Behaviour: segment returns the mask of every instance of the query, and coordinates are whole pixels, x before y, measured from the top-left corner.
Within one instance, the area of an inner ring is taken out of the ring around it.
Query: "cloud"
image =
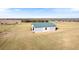
[[[16,18],[14,17],[18,18],[16,17],[21,18],[31,18],[29,17],[33,18],[37,17],[36,18],[42,17],[40,18],[45,17],[49,17],[47,18],[54,17],[79,17],[78,14],[79,16],[79,8],[53,8],[49,9],[51,8],[47,9],[32,9],[24,8],[26,9],[18,8],[0,8],[0,19],[2,17],[3,18],[7,17],[12,18],[10,17],[14,18],[12,17]]]
[[[79,11],[79,8],[73,8],[70,10],[75,11]]]
[[[17,8],[11,8],[10,10],[18,12],[19,11],[21,11],[21,9]]]
[[[10,9],[8,8],[0,8],[0,11],[8,11]]]
[[[20,9],[14,8],[0,8],[0,12],[5,12],[3,13],[10,12],[17,11],[15,12],[20,11]]]

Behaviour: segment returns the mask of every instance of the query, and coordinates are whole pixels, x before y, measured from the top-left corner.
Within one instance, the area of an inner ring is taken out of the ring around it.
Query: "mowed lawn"
[[[33,33],[31,30],[31,23],[24,23],[13,25],[0,25],[0,49],[3,50],[58,50],[73,49],[79,49],[79,45],[78,47],[79,43],[79,22],[55,22],[58,28],[59,29],[54,32],[50,32],[38,33]]]

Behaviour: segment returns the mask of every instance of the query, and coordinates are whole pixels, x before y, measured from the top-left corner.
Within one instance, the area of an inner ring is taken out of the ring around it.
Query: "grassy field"
[[[79,22],[56,22],[56,24],[58,28],[59,29],[54,32],[39,33],[32,33],[31,30],[31,23],[25,23],[14,25],[0,25],[0,49],[5,50],[27,50],[25,49],[30,50],[38,50],[36,49],[43,50],[58,50],[73,49],[79,49],[79,45],[78,47],[79,43],[79,25],[78,27],[79,23]]]

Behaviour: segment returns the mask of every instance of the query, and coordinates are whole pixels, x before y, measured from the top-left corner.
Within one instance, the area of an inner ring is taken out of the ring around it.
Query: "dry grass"
[[[57,23],[58,30],[54,32],[39,33],[32,33],[31,30],[31,23],[24,23],[17,25],[11,25],[13,26],[9,25],[5,25],[4,27],[0,28],[0,31],[5,32],[0,34],[0,49],[16,50],[22,50],[20,49],[24,50],[26,49],[30,50],[28,49],[33,50],[39,49],[42,50],[50,50],[54,49],[52,50],[56,49],[54,50],[63,49],[79,49],[79,45],[78,47],[79,43],[79,25],[78,27],[79,23],[77,22],[57,22],[56,25]],[[3,29],[7,28],[6,32],[4,31],[1,30],[5,30]],[[6,33],[7,33],[8,34],[4,34]],[[2,26],[1,24],[0,26]],[[7,31],[8,30],[10,31]]]

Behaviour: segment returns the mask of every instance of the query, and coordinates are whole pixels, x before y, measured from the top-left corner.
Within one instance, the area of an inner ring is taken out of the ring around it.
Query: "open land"
[[[58,28],[59,29],[54,32],[50,32],[38,33],[33,33],[31,30],[31,22],[29,23],[25,22],[27,23],[23,23],[14,25],[0,25],[0,50],[69,50],[67,49],[72,50],[70,49],[75,50],[73,49],[77,50],[79,49],[79,45],[78,47],[79,43],[79,22],[55,22]]]

